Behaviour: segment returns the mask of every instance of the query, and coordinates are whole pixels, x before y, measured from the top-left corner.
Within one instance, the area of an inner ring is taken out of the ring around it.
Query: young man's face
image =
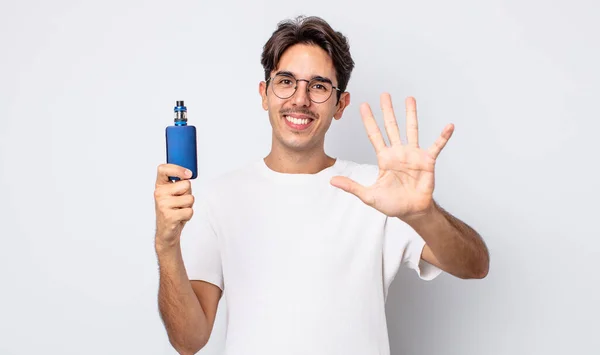
[[[288,48],[281,57],[278,66],[271,74],[271,78],[275,78],[277,73],[283,73],[288,76],[279,76],[277,80],[270,79],[268,86],[262,81],[259,88],[262,99],[262,107],[269,112],[269,117],[273,132],[274,143],[278,144],[282,147],[296,151],[305,151],[322,147],[324,143],[324,138],[333,118],[340,119],[344,109],[351,101],[348,93],[342,93],[339,103],[337,101],[337,90],[333,89],[330,97],[322,103],[316,103],[311,100],[307,91],[308,82],[317,76],[325,80],[321,86],[319,81],[315,81],[311,90],[315,92],[312,98],[321,101],[317,93],[327,85],[326,80],[330,80],[334,88],[338,85],[332,60],[323,49],[315,45],[298,44]],[[281,98],[286,91],[280,88],[288,87],[289,92],[293,79],[290,75],[297,79],[297,89],[290,98]],[[304,78],[308,81],[299,81]],[[289,82],[286,78],[290,78]]]

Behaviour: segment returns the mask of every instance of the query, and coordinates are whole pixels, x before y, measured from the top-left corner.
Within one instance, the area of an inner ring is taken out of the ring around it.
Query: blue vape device
[[[190,170],[193,174],[191,179],[197,178],[197,152],[196,127],[192,125],[187,125],[187,109],[183,101],[177,101],[174,110],[174,125],[167,126],[165,131],[166,139],[166,149],[167,163],[181,166]],[[179,177],[169,177],[171,181],[178,181]]]

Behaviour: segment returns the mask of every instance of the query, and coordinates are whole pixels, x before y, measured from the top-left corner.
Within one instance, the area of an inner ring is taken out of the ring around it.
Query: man
[[[272,129],[272,148],[265,158],[224,175],[213,182],[196,201],[184,168],[167,164],[159,166],[155,193],[157,220],[155,245],[160,267],[159,309],[171,343],[180,354],[194,354],[206,344],[211,334],[220,297],[225,292],[228,308],[226,354],[312,354],[390,354],[384,307],[389,286],[402,264],[416,271],[422,279],[431,280],[443,271],[460,278],[484,278],[488,272],[489,258],[484,242],[474,230],[442,209],[433,199],[435,161],[454,131],[452,124],[446,127],[431,148],[424,149],[419,146],[415,99],[406,99],[406,144],[402,143],[390,96],[386,94],[381,96],[386,131],[390,144],[386,144],[368,105],[361,105],[360,110],[367,134],[377,154],[378,165],[360,164],[328,156],[324,150],[324,137],[333,119],[340,119],[351,99],[346,89],[354,64],[345,37],[319,18],[309,17],[281,23],[265,45],[262,60],[266,76],[259,86],[263,109],[267,110]],[[183,227],[195,213],[199,228],[197,233],[180,238]],[[171,184],[167,176],[178,176],[183,179]]]

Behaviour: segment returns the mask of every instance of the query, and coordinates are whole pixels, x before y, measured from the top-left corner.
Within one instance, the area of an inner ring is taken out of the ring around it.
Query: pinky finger
[[[178,210],[174,213],[177,213],[180,221],[186,222],[190,220],[191,220],[192,217],[194,213],[192,208],[182,208]]]
[[[437,159],[440,153],[446,145],[453,133],[454,129],[454,124],[448,124],[444,129],[441,134],[433,144],[428,150],[429,154],[434,158],[432,159]]]

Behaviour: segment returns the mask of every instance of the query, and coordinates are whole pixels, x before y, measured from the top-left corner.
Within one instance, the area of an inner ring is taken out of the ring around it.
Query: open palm
[[[451,123],[447,125],[440,136],[429,149],[425,150],[419,147],[418,138],[418,124],[415,99],[411,97],[406,99],[406,123],[407,143],[402,145],[399,129],[394,112],[390,95],[386,93],[381,95],[381,105],[384,117],[385,128],[390,145],[386,144],[368,104],[362,104],[361,109],[361,115],[368,136],[376,151],[379,170],[379,176],[373,185],[366,187],[346,177],[340,176],[333,177],[330,184],[355,195],[368,205],[387,215],[404,219],[424,213],[433,205],[433,194],[435,183],[435,164],[438,156],[452,135],[454,127]]]

